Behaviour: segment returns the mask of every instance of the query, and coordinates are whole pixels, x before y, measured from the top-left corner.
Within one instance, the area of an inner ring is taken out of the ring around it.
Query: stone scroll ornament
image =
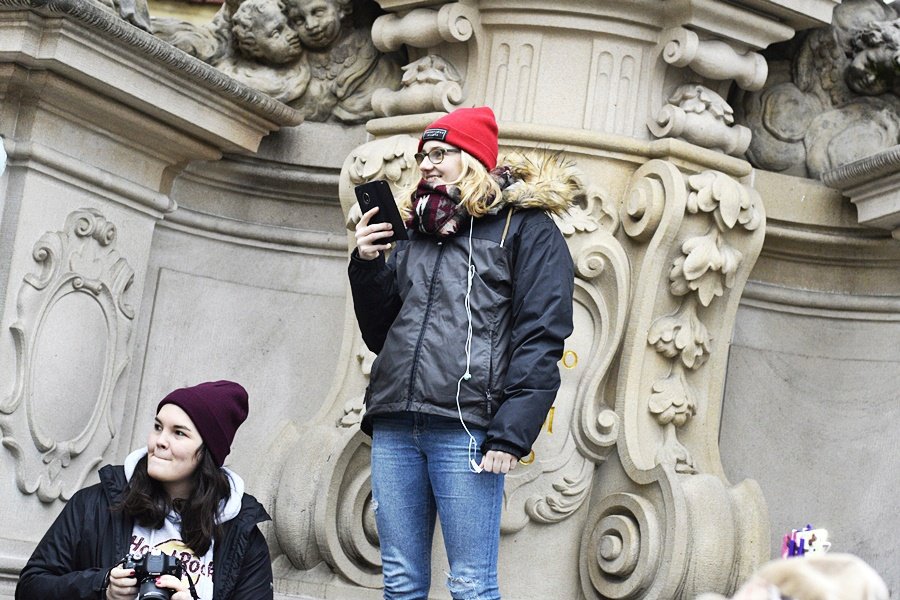
[[[731,155],[743,155],[750,143],[751,133],[748,128],[735,123],[732,108],[727,101],[709,87],[708,81],[733,81],[743,89],[757,90],[761,88],[767,77],[767,64],[762,56],[754,52],[740,54],[726,42],[714,40],[701,40],[697,33],[679,26],[662,32],[659,43],[664,61],[674,67],[690,69],[687,80],[692,82],[677,86],[666,98],[666,102],[646,124],[656,138],[672,137]],[[695,76],[704,77],[703,84],[695,82]]]
[[[739,94],[735,103],[735,118],[751,129],[754,135],[745,156],[755,167],[818,180],[825,172],[884,150],[900,142],[900,5],[884,3],[880,0],[846,0],[835,8],[831,26],[799,34],[793,41],[767,49],[771,73],[763,90]]]
[[[598,472],[600,492],[591,503],[582,538],[579,570],[586,599],[692,598],[701,590],[732,588],[766,558],[768,540],[764,500],[756,482],[746,481],[732,487],[724,478],[718,452],[718,427],[728,342],[741,291],[762,245],[765,215],[756,191],[725,173],[711,170],[684,173],[671,162],[652,160],[634,172],[622,202],[620,216],[625,235],[630,239],[628,257],[633,269],[630,308],[617,369],[615,412],[619,420],[616,461],[609,460]]]
[[[35,244],[32,255],[38,271],[25,276],[17,298],[17,319],[11,327],[16,357],[15,385],[11,396],[0,400],[0,431],[3,445],[15,459],[16,482],[21,493],[36,494],[42,502],[69,499],[100,462],[116,431],[110,405],[129,357],[127,351],[135,314],[126,297],[135,273],[116,249],[117,228],[97,210],[86,208],[71,212],[62,231],[45,233]],[[69,414],[60,416],[58,406],[78,407]]]
[[[200,26],[172,19],[153,18],[153,33],[184,51],[208,63],[248,86],[263,92],[298,110],[310,121],[336,121],[348,124],[362,123],[374,117],[372,94],[379,88],[397,89],[401,82],[400,65],[405,62],[402,52],[381,52],[373,45],[370,29],[375,17],[370,8],[374,3],[364,5],[350,0],[227,0],[211,22]]]

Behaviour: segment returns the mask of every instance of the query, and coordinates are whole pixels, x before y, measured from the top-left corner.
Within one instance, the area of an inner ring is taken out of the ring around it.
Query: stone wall
[[[763,89],[769,67],[760,50],[830,20],[835,1],[809,0],[799,9],[779,0],[657,2],[648,0],[606,3],[382,0],[365,47],[404,61],[402,79],[346,95],[319,70],[314,87],[302,86],[306,58],[293,55],[287,67],[296,112],[253,91],[91,5],[0,0],[0,47],[0,131],[9,160],[0,182],[0,425],[4,447],[0,461],[0,597],[11,595],[17,571],[64,500],[104,462],[117,461],[144,440],[144,427],[161,393],[203,379],[234,378],[251,391],[251,417],[236,438],[232,464],[274,516],[266,531],[274,557],[278,597],[380,598],[377,534],[369,505],[368,441],[357,429],[372,355],[362,345],[348,302],[345,269],[355,208],[352,186],[381,177],[397,187],[416,175],[412,157],[418,132],[436,116],[459,105],[491,104],[499,115],[501,152],[528,149],[563,153],[584,175],[576,208],[558,222],[576,262],[576,331],[566,345],[559,398],[532,456],[507,481],[501,552],[501,584],[508,598],[693,598],[699,591],[730,591],[777,549],[783,529],[812,523],[831,529],[836,548],[858,552],[898,588],[896,568],[865,537],[890,503],[887,475],[897,467],[879,452],[896,421],[898,250],[889,233],[861,228],[847,200],[811,180],[757,171],[744,159],[754,124],[736,120],[731,98]],[[821,442],[786,455],[787,437],[811,425]],[[339,45],[363,39],[354,28],[313,57],[328,62]],[[437,536],[433,596],[444,597],[441,541]],[[850,507],[840,501],[868,481],[866,502]],[[868,480],[859,469],[836,468],[848,459],[873,465]],[[377,118],[348,110],[364,95]],[[241,73],[253,56],[230,54]],[[280,69],[261,61],[267,82]],[[321,111],[302,104],[309,89]]]

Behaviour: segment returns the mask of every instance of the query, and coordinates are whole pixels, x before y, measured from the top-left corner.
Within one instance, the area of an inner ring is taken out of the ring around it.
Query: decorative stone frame
[[[17,298],[17,320],[10,328],[13,335],[17,365],[14,389],[11,396],[0,402],[0,430],[3,444],[15,458],[17,487],[25,494],[36,494],[41,501],[49,503],[57,499],[68,500],[81,486],[88,473],[95,468],[116,433],[110,407],[120,379],[129,360],[127,350],[135,315],[133,308],[126,302],[126,294],[134,278],[134,271],[115,248],[117,229],[100,211],[84,207],[69,214],[62,231],[44,233],[34,246],[31,256],[41,269],[25,276]],[[97,398],[87,399],[80,405],[90,413],[79,433],[65,439],[57,439],[47,431],[36,412],[34,389],[36,379],[42,376],[37,354],[42,341],[53,334],[50,318],[63,300],[73,294],[83,295],[95,301],[106,327],[106,339],[54,340],[54,344],[82,343],[105,347],[103,371],[85,375],[101,378]]]

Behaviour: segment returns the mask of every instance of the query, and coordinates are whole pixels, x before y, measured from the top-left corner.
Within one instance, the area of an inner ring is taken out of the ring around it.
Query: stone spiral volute
[[[593,507],[581,540],[581,575],[583,592],[587,598],[602,598],[620,600],[642,597],[640,593],[648,587],[654,578],[660,553],[661,531],[655,509],[651,503],[637,495],[629,493],[617,493],[604,497],[602,501]]]

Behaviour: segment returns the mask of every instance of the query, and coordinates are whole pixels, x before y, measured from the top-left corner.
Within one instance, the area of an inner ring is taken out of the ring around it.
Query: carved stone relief
[[[43,503],[70,498],[97,464],[117,431],[109,407],[128,359],[127,349],[135,314],[126,297],[135,273],[116,249],[117,228],[96,209],[80,209],[68,215],[63,231],[45,233],[37,242],[31,254],[39,269],[25,277],[17,298],[18,318],[10,328],[14,338],[17,364],[15,385],[11,396],[0,401],[0,428],[2,443],[15,458],[17,487],[24,494],[36,494]],[[61,406],[71,407],[62,416],[57,409]]]
[[[726,588],[749,571],[767,552],[759,546],[767,537],[767,528],[757,517],[765,505],[757,485],[751,482],[732,487],[720,477],[715,440],[704,439],[703,431],[715,431],[721,396],[718,371],[726,364],[726,345],[719,342],[731,325],[728,316],[736,307],[738,297],[762,243],[764,214],[757,192],[727,174],[711,170],[685,173],[669,161],[651,160],[634,172],[623,199],[620,216],[625,234],[636,243],[627,251],[633,269],[630,308],[618,371],[615,408],[619,421],[618,452],[610,470],[601,469],[599,486],[605,491],[591,505],[581,542],[581,588],[587,598],[690,598],[700,590],[692,585]],[[694,573],[703,580],[685,584],[686,573]]]
[[[769,53],[772,75],[761,91],[739,95],[735,106],[737,118],[754,132],[753,139],[747,152],[748,159],[757,168],[820,179],[824,172],[876,153],[898,143],[900,137],[900,97],[897,93],[900,70],[896,58],[900,53],[900,7],[875,0],[848,0],[835,8],[832,26],[799,35],[791,43],[772,48]]]
[[[153,19],[153,33],[188,53],[201,59],[248,86],[261,91],[300,111],[306,119],[313,121],[335,120],[347,124],[361,123],[375,116],[372,106],[372,94],[379,88],[395,89],[399,84],[402,58],[398,53],[381,53],[373,44],[369,30],[374,18],[369,4],[347,0],[233,0],[225,3],[210,23],[200,26],[171,19]]]
[[[379,90],[373,98],[373,106],[378,116],[391,116],[451,110],[461,105],[466,98],[465,79],[460,71],[467,73],[477,71],[478,49],[482,33],[478,10],[468,3],[451,2],[436,8],[414,8],[408,11],[381,15],[372,26],[372,38],[376,47],[383,52],[397,51],[405,45],[409,50],[412,62],[403,67],[402,87],[396,91],[389,89]],[[444,47],[454,45],[464,51],[451,60],[451,52],[435,53],[439,47]]]
[[[151,31],[151,24],[148,6],[146,0],[91,0],[92,3],[138,27],[146,31]]]
[[[749,129],[734,122],[733,110],[726,100],[708,86],[707,80],[720,81],[734,80],[737,85],[748,90],[759,90],[766,80],[768,69],[765,59],[756,52],[739,53],[733,46],[721,40],[701,40],[697,33],[681,27],[664,30],[659,41],[663,60],[674,67],[691,69],[684,77],[689,82],[678,86],[668,97],[666,102],[647,123],[652,134],[658,138],[676,137],[697,145],[733,155],[742,155],[750,144],[751,134]]]

